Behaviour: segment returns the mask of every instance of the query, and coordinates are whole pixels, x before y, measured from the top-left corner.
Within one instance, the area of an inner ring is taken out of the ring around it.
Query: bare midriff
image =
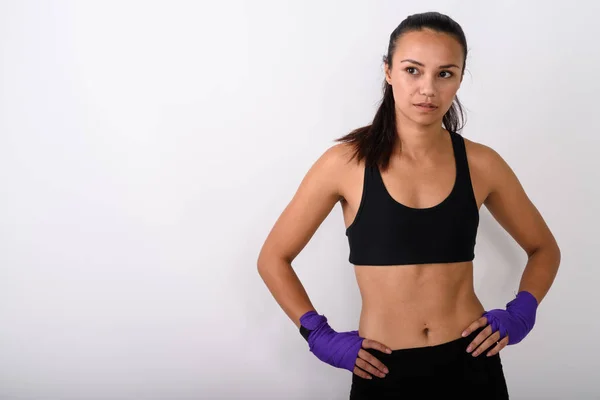
[[[382,343],[393,350],[437,345],[460,338],[462,331],[483,314],[484,308],[474,292],[473,279],[473,262],[468,262],[455,263],[388,266],[355,266],[356,277],[362,300],[362,306],[359,327],[359,335]]]

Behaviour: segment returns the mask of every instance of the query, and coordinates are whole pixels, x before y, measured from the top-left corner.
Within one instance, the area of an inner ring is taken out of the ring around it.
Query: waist
[[[356,267],[357,277],[363,302],[360,317],[359,334],[363,337],[381,342],[393,350],[438,345],[460,338],[462,331],[483,314],[484,308],[474,292],[472,277],[472,263],[386,267]]]

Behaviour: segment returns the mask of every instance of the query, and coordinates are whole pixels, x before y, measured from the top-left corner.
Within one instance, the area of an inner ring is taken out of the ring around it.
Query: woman
[[[311,352],[329,365],[353,371],[350,399],[409,398],[438,398],[459,395],[463,398],[508,399],[508,392],[499,354],[506,345],[520,342],[533,327],[537,308],[555,279],[560,260],[560,251],[554,237],[507,163],[492,149],[458,135],[461,107],[456,95],[462,81],[467,55],[467,44],[462,28],[448,16],[432,12],[409,16],[392,32],[385,61],[384,97],[371,125],[350,132],[322,154],[305,176],[296,193],[269,233],[258,258],[258,271],[276,300],[307,340]],[[341,204],[350,248],[350,261],[354,266],[363,303],[358,331],[337,332],[328,325],[326,317],[317,313],[290,264],[339,200]],[[485,205],[498,222],[529,255],[516,297],[507,303],[507,308],[485,311],[473,289],[474,248],[481,205]]]

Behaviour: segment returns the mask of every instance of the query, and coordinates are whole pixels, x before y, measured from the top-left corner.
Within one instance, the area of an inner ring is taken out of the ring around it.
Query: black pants
[[[363,349],[376,357],[388,367],[389,372],[385,378],[374,376],[370,381],[353,373],[349,400],[410,399],[446,399],[450,398],[471,399],[509,399],[506,383],[499,354],[490,357],[486,357],[486,351],[476,357],[466,351],[467,346],[483,328],[480,328],[467,337],[438,345],[426,347],[393,350],[391,355],[372,349]]]

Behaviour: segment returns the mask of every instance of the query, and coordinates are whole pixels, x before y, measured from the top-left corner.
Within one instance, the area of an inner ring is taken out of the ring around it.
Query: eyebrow
[[[402,62],[410,62],[424,67],[426,66],[422,63],[415,60],[409,59],[406,59],[401,61]],[[440,69],[445,68],[451,68],[453,67],[461,69],[460,68],[460,67],[454,64],[445,64],[447,65],[443,65],[439,66]]]

